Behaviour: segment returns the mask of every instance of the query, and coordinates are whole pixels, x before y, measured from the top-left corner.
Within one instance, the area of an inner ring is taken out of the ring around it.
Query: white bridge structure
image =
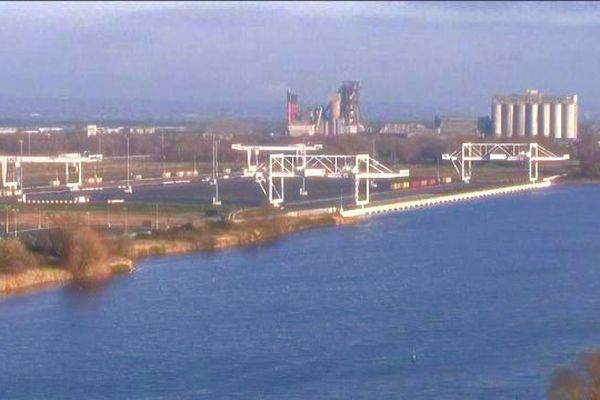
[[[253,177],[269,200],[270,204],[278,207],[284,202],[285,178],[303,178],[303,183],[300,194],[306,195],[305,178],[312,177],[339,178],[354,178],[355,184],[355,204],[360,207],[368,204],[370,200],[370,180],[409,177],[409,170],[401,170],[396,173],[367,154],[344,155],[310,154],[311,152],[323,149],[321,144],[309,145],[300,144],[285,146],[262,146],[233,144],[232,149],[247,152],[248,168],[244,169],[244,176]],[[261,163],[258,157],[260,152],[269,152],[268,161]]]
[[[465,183],[469,183],[472,176],[472,163],[479,161],[507,161],[528,162],[529,170],[529,178],[530,182],[536,182],[539,178],[539,163],[544,162],[569,160],[569,155],[565,154],[561,156],[557,155],[546,149],[537,143],[463,143],[461,147],[452,153],[442,155],[442,159],[451,161],[455,169]]]
[[[28,156],[0,155],[1,177],[2,189],[8,189],[13,195],[18,195],[22,194],[23,186],[23,177],[22,164],[64,164],[65,170],[65,186],[72,190],[77,190],[81,188],[82,184],[82,165],[85,163],[94,163],[102,161],[103,157],[102,154],[86,154],[82,156],[80,153],[68,153],[55,156]]]

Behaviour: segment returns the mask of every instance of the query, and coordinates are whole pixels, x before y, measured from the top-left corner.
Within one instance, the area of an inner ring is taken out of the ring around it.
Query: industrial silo
[[[329,126],[328,130],[330,135],[334,136],[339,134],[339,121],[341,114],[341,100],[340,95],[336,93],[336,94],[332,95],[330,99],[330,107]]]
[[[563,103],[562,107],[563,111],[563,131],[565,139],[575,139],[576,137],[577,123],[576,118],[576,106],[572,101],[567,103]]]
[[[502,105],[498,102],[494,102],[492,105],[492,130],[494,137],[500,137],[502,133]]]
[[[538,103],[530,103],[532,104],[527,104],[526,109],[526,135],[529,136],[534,136],[534,137],[538,135]]]
[[[512,103],[507,103],[502,105],[502,132],[504,137],[513,137],[513,114],[514,108]]]
[[[562,104],[557,102],[557,103],[552,104],[551,109],[551,129],[552,137],[556,139],[562,139]]]
[[[526,109],[526,105],[522,102],[515,103],[515,118],[514,133],[516,136],[523,137],[525,136]]]
[[[540,133],[545,137],[550,137],[551,127],[551,122],[550,124],[551,118],[551,105],[548,103],[544,103],[540,105],[541,116],[540,117],[541,124],[540,125]]]

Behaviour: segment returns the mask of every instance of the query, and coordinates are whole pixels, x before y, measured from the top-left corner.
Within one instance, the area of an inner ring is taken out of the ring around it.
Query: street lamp
[[[22,176],[23,176],[22,170],[22,166],[23,148],[23,139],[19,139],[20,147],[20,155],[21,159],[19,161],[19,178],[20,188],[22,192],[23,186],[23,180]]]
[[[212,154],[213,161],[212,159],[213,165],[213,183],[215,186],[215,195],[213,198],[213,205],[221,205],[221,201],[219,200],[218,181],[218,140],[215,136],[214,133],[212,137],[213,140],[212,145],[213,143]]]
[[[155,230],[158,230],[159,228],[159,215],[158,204],[155,204]]]
[[[125,217],[125,235],[128,235],[128,216],[127,207],[124,207]]]
[[[110,212],[110,203],[107,203],[107,226],[110,230],[111,227]]]
[[[18,235],[18,209],[13,209],[14,217],[14,233],[15,239]]]
[[[131,193],[132,191],[130,183],[130,138],[128,133],[127,136],[127,186],[126,191],[127,193]]]

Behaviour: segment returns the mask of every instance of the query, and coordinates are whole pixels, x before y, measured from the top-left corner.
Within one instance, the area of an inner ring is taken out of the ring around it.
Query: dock
[[[444,195],[436,195],[426,198],[415,200],[402,201],[386,204],[346,210],[340,210],[340,214],[344,217],[355,217],[366,216],[383,213],[398,212],[414,209],[429,207],[438,205],[481,198],[534,190],[551,187],[552,183],[549,178],[539,182],[487,189],[472,191],[468,192]]]

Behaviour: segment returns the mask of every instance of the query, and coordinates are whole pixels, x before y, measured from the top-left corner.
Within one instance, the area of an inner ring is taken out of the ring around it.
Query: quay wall
[[[395,202],[393,203],[348,210],[341,210],[340,213],[343,217],[357,217],[383,213],[404,211],[417,208],[421,208],[462,201],[525,191],[533,190],[550,187],[552,183],[549,179],[541,182],[487,189],[469,192],[445,195],[439,195],[421,199],[415,200]]]

